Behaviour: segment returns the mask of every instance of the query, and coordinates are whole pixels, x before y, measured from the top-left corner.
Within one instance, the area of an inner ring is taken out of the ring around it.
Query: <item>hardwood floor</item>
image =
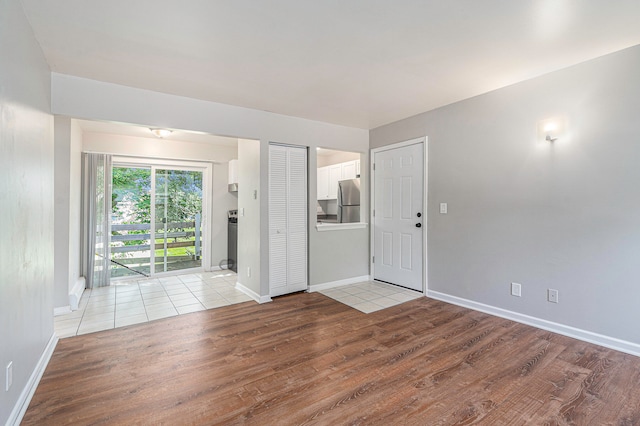
[[[246,303],[60,340],[24,418],[24,424],[252,424],[267,425],[318,424],[515,425],[521,424],[576,425],[640,425],[640,358],[445,303],[423,298],[370,314],[364,314],[317,293],[301,293],[275,299],[271,304]]]

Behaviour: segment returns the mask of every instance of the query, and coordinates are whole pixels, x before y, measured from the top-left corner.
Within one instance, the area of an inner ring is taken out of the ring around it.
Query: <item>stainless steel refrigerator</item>
[[[351,179],[339,181],[338,184],[337,205],[338,203],[337,220],[338,223],[347,223],[360,222],[360,178],[354,178],[356,179]]]

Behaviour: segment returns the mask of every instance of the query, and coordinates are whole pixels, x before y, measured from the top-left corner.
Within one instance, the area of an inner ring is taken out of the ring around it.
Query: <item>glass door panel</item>
[[[112,169],[112,202],[110,247],[111,253],[111,278],[142,276],[150,274],[151,256],[150,246],[151,238],[151,207],[150,203],[151,193],[151,179],[152,171],[150,167],[130,167],[114,165]]]
[[[159,273],[201,267],[202,263],[201,259],[202,229],[201,223],[202,211],[202,183],[203,175],[202,171],[156,168],[155,173],[155,222],[154,226],[155,234],[155,259],[154,272]]]

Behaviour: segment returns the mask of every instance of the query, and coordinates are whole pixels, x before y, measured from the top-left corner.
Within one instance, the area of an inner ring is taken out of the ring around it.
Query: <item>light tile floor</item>
[[[146,322],[154,320],[254,300],[235,288],[237,276],[231,271],[217,271],[215,272],[188,274],[157,278],[123,282],[106,287],[85,291],[80,302],[79,310],[55,317],[55,330],[58,337],[63,338]],[[319,292],[364,313],[370,313],[406,302],[421,297],[423,293],[380,282],[368,281],[361,283],[346,285]]]
[[[365,313],[370,313],[406,302],[424,296],[420,292],[385,283],[373,281],[367,281],[365,282],[337,287],[320,291],[320,293]]]
[[[145,322],[167,317],[254,300],[234,287],[238,276],[231,271],[224,270],[205,273],[194,273],[165,277],[122,282],[91,290],[85,290],[80,302],[79,310],[55,317],[54,325],[56,333],[60,338],[73,336]]]

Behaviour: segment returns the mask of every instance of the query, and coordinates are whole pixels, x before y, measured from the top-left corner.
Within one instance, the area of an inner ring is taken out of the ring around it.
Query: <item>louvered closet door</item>
[[[284,146],[270,145],[269,156],[269,266],[270,292],[271,296],[286,293],[287,277],[287,208],[288,204],[287,189],[287,150]]]
[[[270,290],[270,296],[276,296],[307,289],[307,158],[306,149],[272,144],[270,148],[269,167],[269,226],[270,236],[269,240]]]

